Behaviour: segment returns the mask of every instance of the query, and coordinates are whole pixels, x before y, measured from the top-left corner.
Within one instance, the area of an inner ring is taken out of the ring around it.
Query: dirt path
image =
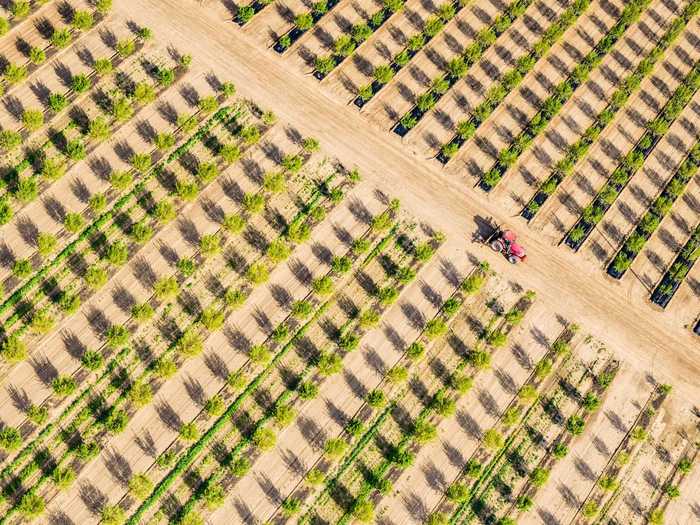
[[[642,369],[652,371],[659,379],[669,381],[693,399],[700,399],[697,382],[692,381],[700,371],[695,352],[699,344],[683,326],[697,315],[697,306],[676,304],[661,314],[646,304],[629,304],[628,298],[600,273],[598,268],[588,267],[576,256],[541,241],[535,233],[519,228],[530,255],[527,265],[506,269],[507,263],[470,241],[479,221],[490,216],[503,223],[507,218],[500,208],[464,181],[445,177],[437,166],[409,153],[398,138],[379,133],[356,113],[328,97],[320,90],[316,80],[287,68],[271,51],[261,49],[227,19],[224,7],[212,2],[203,8],[193,3],[184,10],[177,0],[122,1],[116,6],[117,15],[129,19],[138,7],[139,23],[150,26],[160,38],[193,55],[234,81],[243,95],[253,97],[263,106],[273,109],[282,119],[301,124],[303,131],[320,139],[326,151],[348,165],[356,164],[368,181],[397,195],[408,210],[429,221],[448,235],[447,251],[460,252],[466,248],[479,258],[487,258],[498,271],[511,274],[515,280],[536,291],[552,308],[579,322]],[[398,173],[401,177],[399,185],[395,179]]]

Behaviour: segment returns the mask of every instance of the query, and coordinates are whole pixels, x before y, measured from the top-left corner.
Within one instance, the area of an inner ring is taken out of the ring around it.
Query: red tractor
[[[516,242],[517,236],[515,232],[511,230],[503,230],[500,226],[493,226],[495,230],[483,241],[489,244],[491,248],[495,251],[503,254],[512,265],[526,260],[526,253],[524,247]]]

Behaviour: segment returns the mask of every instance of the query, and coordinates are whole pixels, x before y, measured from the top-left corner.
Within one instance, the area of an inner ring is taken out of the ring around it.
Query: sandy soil
[[[521,225],[517,228],[528,251],[528,262],[514,267],[471,239],[490,216],[500,223],[510,222],[512,210],[471,187],[471,179],[445,175],[438,166],[412,151],[397,137],[372,127],[355,109],[337,100],[337,86],[322,87],[293,60],[284,60],[261,44],[261,35],[232,23],[226,6],[212,0],[204,4],[179,0],[124,0],[116,3],[111,22],[121,27],[130,20],[152,28],[159,42],[195,56],[194,85],[202,86],[206,72],[236,83],[239,93],[274,111],[283,121],[293,123],[303,136],[318,137],[325,153],[350,166],[357,166],[365,179],[357,194],[368,200],[376,188],[399,198],[407,212],[448,235],[439,257],[462,270],[483,258],[506,280],[537,292],[537,304],[515,336],[522,353],[535,360],[543,351],[541,339],[555,337],[562,318],[577,323],[626,362],[602,413],[592,422],[585,437],[576,442],[569,457],[557,465],[549,485],[538,494],[535,510],[522,522],[547,523],[552,516],[565,521],[576,511],[571,502],[583,498],[641,401],[650,390],[649,379],[670,383],[682,403],[673,409],[686,420],[690,419],[689,406],[700,404],[698,340],[686,327],[699,313],[697,290],[685,283],[667,310],[659,313],[640,297],[639,287],[623,287],[605,278],[596,265],[562,247],[554,247],[541,232]],[[170,403],[184,422],[193,419],[201,408],[192,390],[208,396],[223,384],[202,358],[190,361],[131,422],[127,432],[110,440],[101,460],[92,462],[81,474],[76,485],[50,502],[50,516],[91,523],[98,519],[88,508],[92,496],[115,503],[126,491],[123,471],[137,472],[151,467],[154,454],[138,444],[137,437],[149,435],[156,451],[162,453],[177,433],[164,422],[158,409]],[[433,506],[444,489],[427,475],[438,468],[448,479],[464,465],[466,452],[458,459],[450,451],[477,443],[456,417],[439,426],[441,440],[421,451],[411,475],[403,476],[397,484],[400,494],[382,503],[389,523],[417,522],[414,510]],[[280,501],[265,494],[264,474],[283,495],[294,487],[300,476],[287,460],[292,456],[309,465],[320,452],[299,438],[300,430],[288,430],[295,444],[283,443],[254,467],[253,474],[238,486],[224,508],[210,517],[213,523],[229,523],[237,503],[242,499],[258,519],[272,513]],[[3,424],[17,424],[23,417],[10,386],[36,403],[49,396],[49,389],[38,373],[46,366],[68,373],[77,366],[76,358],[63,350],[67,335],[74,335],[94,346],[100,346],[100,333],[80,314],[39,346],[36,360],[17,366],[18,374],[0,398]],[[340,425],[328,417],[330,400],[341,399],[332,407],[348,415],[360,402],[343,376],[324,385],[321,397],[309,405],[307,414],[324,422],[326,432],[337,433]],[[487,391],[505,406],[514,389],[500,374],[521,382],[528,370],[505,350],[494,363],[494,370],[480,379],[474,395]],[[119,323],[128,316],[115,297],[119,288],[129,288],[139,298],[149,294],[127,268],[83,309],[96,308],[109,319]],[[232,321],[236,330],[252,341],[266,336],[255,315],[270,311],[277,319],[284,313],[268,289],[260,289],[251,299],[251,306]],[[148,247],[159,274],[170,271],[162,249],[164,244],[184,253],[193,250],[179,221]],[[359,351],[346,367],[369,390],[382,377]],[[685,495],[670,505],[666,516],[677,516],[675,523],[688,523],[700,508],[696,495]],[[208,353],[221,352],[231,367],[246,358],[222,333],[209,340]],[[364,343],[385,361],[397,356],[385,331],[378,329]],[[219,228],[202,204],[187,209],[198,236]],[[384,321],[408,340],[415,330],[398,304]],[[296,297],[307,290],[286,267],[273,274],[271,281],[285,285]],[[434,261],[423,277],[442,294],[451,288]],[[325,268],[312,249],[306,249],[298,255],[315,275]],[[408,290],[404,300],[415,302],[423,312],[431,311],[423,291],[416,286]],[[462,401],[476,406],[468,412],[485,429],[493,417],[475,405],[479,401],[469,398]],[[341,243],[328,229],[318,229],[318,242],[331,247]],[[32,247],[11,230],[4,242],[18,244],[18,252],[27,253]],[[333,220],[351,231],[358,226],[343,209]],[[225,193],[217,184],[207,195],[215,205],[226,200]],[[119,137],[144,146],[143,138],[130,128]],[[469,153],[476,163],[490,164],[491,158],[474,148]],[[41,229],[58,228],[58,224],[45,213]],[[321,42],[313,35],[303,44],[322,51]],[[341,29],[331,17],[323,22],[337,36]],[[692,220],[694,207],[686,202],[685,221]],[[696,284],[700,270],[697,266],[689,278]],[[111,146],[103,154],[117,162]],[[688,478],[688,486],[697,481],[697,470]],[[365,0],[364,7],[372,12],[377,6]],[[343,2],[339,7],[350,12],[356,8]],[[68,180],[55,188],[68,191]],[[299,12],[302,5],[294,3],[292,11]],[[94,188],[105,182],[95,178]],[[143,117],[159,118],[150,112]]]

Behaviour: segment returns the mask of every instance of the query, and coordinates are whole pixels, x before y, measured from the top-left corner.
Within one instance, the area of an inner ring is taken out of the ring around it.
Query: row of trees
[[[672,124],[690,102],[700,86],[700,64],[695,64],[657,114],[655,118],[646,124],[646,130],[634,146],[621,160],[606,183],[594,198],[593,202],[583,209],[580,219],[568,233],[565,239],[566,244],[574,249],[578,249],[591,231],[602,219],[605,213],[616,200],[628,183],[643,165],[656,146],[666,134]]]
[[[700,140],[691,149],[686,157],[680,164],[674,174],[637,224],[636,228],[625,240],[621,248],[608,266],[608,273],[617,278],[621,278],[641,251],[648,240],[671,209],[674,203],[683,193],[687,185],[697,172],[700,161]]]
[[[273,45],[273,49],[280,54],[283,53],[320,21],[324,16],[338,4],[340,0],[320,0],[312,4],[309,11],[298,14],[294,17],[294,25],[285,33],[280,36]]]
[[[360,108],[373,97],[386,85],[391,81],[396,73],[409,63],[412,58],[431,41],[434,37],[440,33],[445,26],[465,6],[460,2],[448,2],[440,5],[435,14],[428,17],[423,25],[423,29],[409,37],[404,48],[398,53],[386,64],[382,64],[375,67],[372,74],[373,82],[360,87],[354,103]]]
[[[144,513],[163,496],[170,486],[193,464],[215,434],[220,432],[230,421],[230,417],[240,409],[243,403],[255,393],[296,344],[300,337],[312,327],[331,304],[337,279],[341,280],[352,264],[348,265],[339,261],[328,275],[315,279],[312,284],[312,293],[306,298],[293,304],[290,315],[269,336],[270,340],[250,348],[248,363],[237,374],[247,378],[254,374],[253,380],[245,379],[241,385],[242,391],[236,395],[233,402],[214,424],[161,481],[149,498],[129,519],[136,523]],[[315,363],[309,363],[294,386],[289,387],[266,409],[264,417],[251,425],[251,430],[227,453],[222,456],[221,464],[205,481],[207,486],[215,483],[228,472],[231,465],[238,464],[240,454],[248,448],[266,450],[275,443],[274,432],[265,425],[271,420],[289,421],[280,411],[280,406],[289,406],[294,396],[308,397],[317,392],[313,382],[305,380],[316,367],[331,372],[337,368],[337,359],[321,355]],[[182,518],[189,515],[203,495],[197,490],[178,514]],[[302,216],[306,220],[318,223],[313,217],[313,206],[308,206]],[[301,316],[308,319],[296,332],[292,331],[296,323],[293,316]],[[359,254],[354,254],[352,259],[359,260]],[[310,300],[315,295],[319,300]],[[336,205],[330,201],[328,205]]]
[[[485,93],[485,100],[471,110],[468,117],[458,122],[456,128],[456,133],[447,143],[443,144],[437,158],[441,163],[446,164],[476,132],[511,91],[515,90],[526,75],[533,69],[536,64],[576,21],[590,5],[591,0],[575,0],[562,14],[543,34],[533,45],[531,50],[525,55],[516,60],[516,64],[502,75],[496,84]]]
[[[358,23],[352,26],[349,34],[342,35],[335,40],[333,44],[333,53],[327,56],[318,56],[315,60],[314,66],[315,70],[314,74],[319,80],[325,77],[343,61],[348,57],[354,53],[355,49],[365,41],[375,32],[395,13],[403,10],[403,0],[383,0],[384,7],[371,15],[367,23],[363,22]]]
[[[511,144],[501,149],[496,156],[496,161],[492,168],[483,175],[480,182],[481,188],[488,192],[498,184],[510,167],[514,165],[523,153],[529,149],[536,137],[538,137],[571,98],[576,90],[586,82],[591,72],[600,65],[605,56],[609,53],[624,34],[639,18],[649,4],[651,0],[635,0],[627,3],[617,22],[607,31],[605,35],[585,57],[580,60],[567,77],[552,88],[552,94],[541,103],[538,110]]]
[[[662,59],[665,53],[685,29],[689,21],[700,8],[700,0],[693,0],[686,7],[682,14],[671,22],[668,28],[649,53],[642,60],[632,72],[620,82],[618,87],[609,98],[606,107],[597,114],[592,124],[587,128],[579,139],[565,149],[563,158],[555,164],[553,173],[541,184],[533,197],[524,208],[522,215],[529,220],[535,216],[544,202],[553,194],[561,183],[572,173],[575,166],[587,153],[603,132],[610,125],[617,114],[627,103],[632,95],[638,92],[643,80],[649,76],[657,63]]]
[[[490,26],[478,32],[475,40],[459,55],[448,62],[446,68],[446,72],[433,79],[428,90],[417,96],[414,107],[402,116],[394,126],[394,131],[403,136],[418,123],[426,113],[430,111],[448,90],[467,74],[471,67],[481,59],[483,55],[496,41],[526,10],[531,4],[533,0],[517,0],[508,6],[506,10],[495,18]],[[454,16],[455,10],[452,4],[442,4],[441,9],[446,13],[438,12],[442,21],[446,22]]]
[[[141,406],[151,398],[146,384],[137,380],[133,384],[129,380],[129,368],[121,368],[126,356],[124,350],[107,365],[107,377],[114,375],[102,397],[93,397],[96,393],[93,388],[104,381],[105,375],[84,390],[78,398],[59,416],[59,420],[65,419],[84,402],[89,402],[59,434],[71,442],[59,456],[51,459],[58,469],[73,456],[86,461],[91,460],[100,450],[93,441],[80,439],[76,442],[73,437],[76,432],[80,436],[80,429],[87,424],[87,428],[95,431],[94,425],[104,428],[106,432],[115,433],[121,432],[127,425],[129,416],[126,410],[118,408],[120,402],[131,401],[137,406]],[[212,125],[230,114],[230,108],[226,108],[204,125],[197,134],[170,155],[170,162],[174,162],[194,145],[204,139]],[[115,325],[108,329],[105,335],[106,347],[115,349],[128,343],[130,332],[125,326]],[[41,442],[49,437],[54,429],[53,424],[49,424],[39,435],[11,464],[12,468],[16,468],[39,447]],[[60,377],[55,381],[54,388],[58,394],[71,395],[76,386],[72,378]],[[103,359],[101,355],[92,351],[83,355],[83,365],[89,369],[97,369],[102,363]],[[23,482],[36,468],[46,462],[36,460],[29,464],[34,468],[24,468],[20,473],[18,479]],[[44,474],[27,492],[34,493],[48,477],[50,472]],[[110,407],[106,402],[111,393],[121,391],[121,394]],[[8,518],[20,509],[14,505],[7,513]],[[164,372],[164,368],[155,366],[152,368]]]

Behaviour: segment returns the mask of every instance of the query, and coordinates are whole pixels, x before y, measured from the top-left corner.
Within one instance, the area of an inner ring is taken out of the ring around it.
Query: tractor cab
[[[524,262],[526,259],[526,252],[523,246],[517,243],[517,234],[511,230],[504,230],[497,228],[490,237],[488,242],[493,250],[503,254],[511,264],[515,264],[518,262]]]

